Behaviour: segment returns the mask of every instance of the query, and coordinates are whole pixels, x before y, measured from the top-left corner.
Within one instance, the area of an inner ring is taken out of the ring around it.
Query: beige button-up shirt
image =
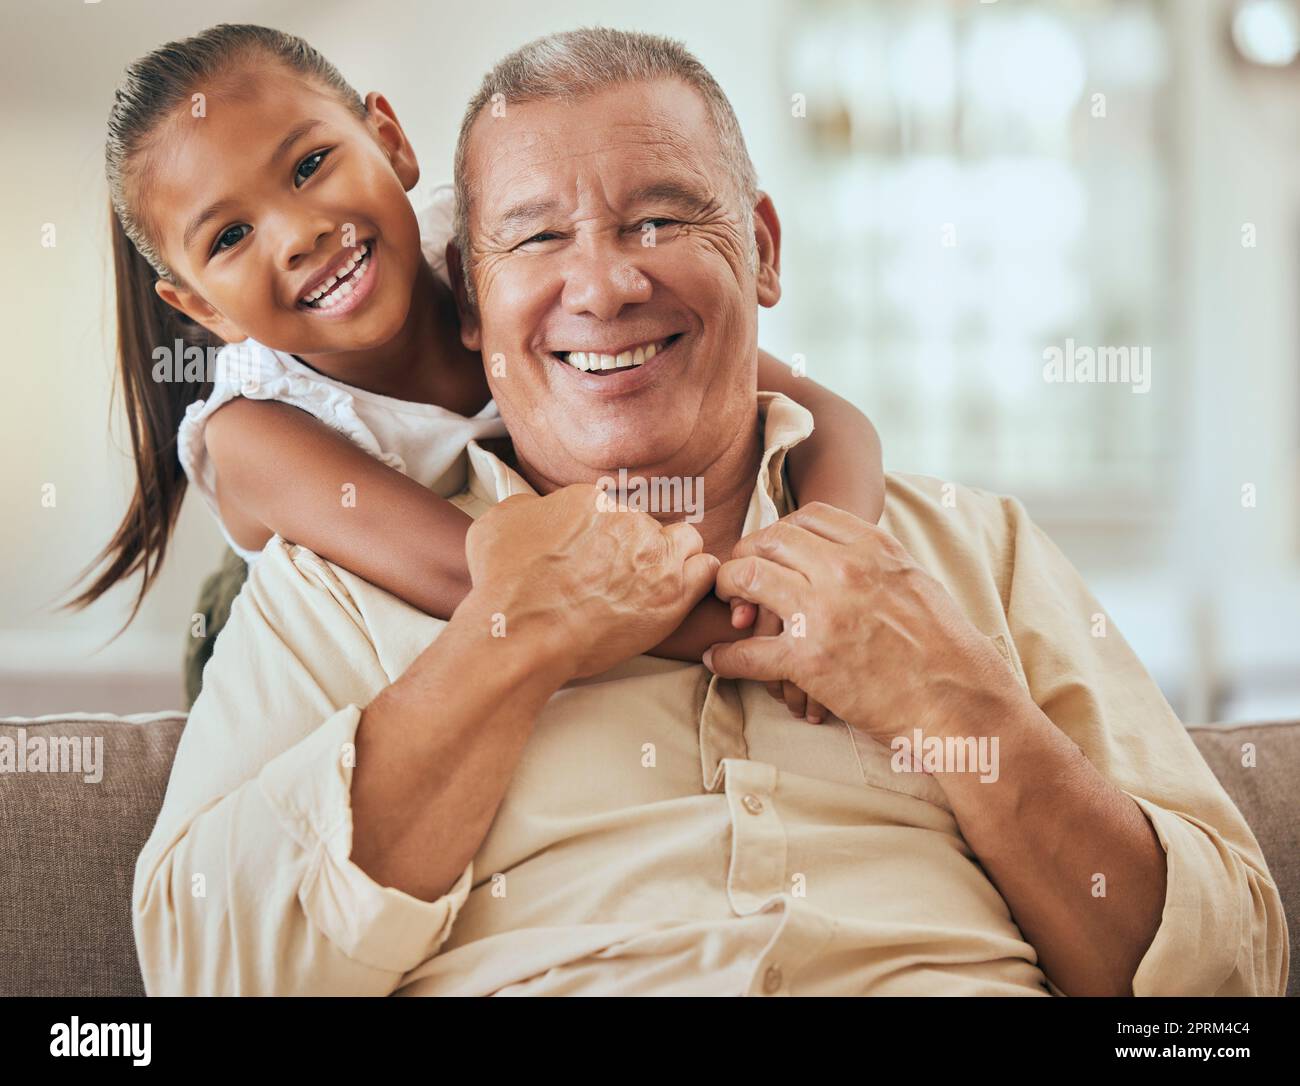
[[[963,839],[941,786],[927,774],[893,772],[890,750],[836,719],[815,727],[796,720],[758,684],[712,677],[702,666],[643,656],[557,691],[541,713],[486,839],[453,888],[432,903],[377,884],[350,859],[352,744],[362,708],[405,670],[446,625],[301,547],[275,539],[253,571],[218,642],[177,754],[164,805],[136,867],[133,924],[149,994],[1046,994],[1052,990],[1004,901]],[[949,590],[970,620],[991,639],[1036,703],[1150,819],[1168,856],[1167,894],[1161,924],[1133,982],[1136,994],[1281,994],[1289,965],[1283,909],[1256,840],[1138,660],[1115,629],[1091,636],[1098,605],[1071,566],[1016,501],[918,476],[890,474],[883,525]],[[785,452],[812,432],[812,416],[787,398],[760,394],[764,452],[744,531],[758,530],[790,510],[782,472]],[[471,442],[465,490],[454,500],[473,517],[528,484],[500,460]]]

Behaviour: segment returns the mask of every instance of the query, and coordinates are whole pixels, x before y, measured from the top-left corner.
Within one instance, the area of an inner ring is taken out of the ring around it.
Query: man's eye
[[[295,184],[299,185],[317,171],[324,159],[328,154],[329,150],[322,150],[308,156],[297,165],[294,178]]]
[[[214,255],[234,246],[240,242],[250,228],[243,223],[226,229],[217,237],[212,250]]]
[[[678,220],[662,217],[649,218],[642,221],[642,226],[649,224],[657,229],[663,227],[675,224]]]
[[[535,245],[542,242],[551,242],[560,236],[550,230],[543,230],[542,234],[534,234],[529,238],[525,238],[514,248],[524,248],[524,246]]]

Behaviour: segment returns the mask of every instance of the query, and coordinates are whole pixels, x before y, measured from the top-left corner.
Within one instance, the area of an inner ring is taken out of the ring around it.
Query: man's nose
[[[277,247],[276,258],[278,266],[286,270],[299,269],[305,261],[318,252],[322,242],[335,232],[337,224],[328,216],[307,214],[287,217],[275,225],[277,233]]]
[[[562,301],[566,312],[591,315],[601,320],[609,320],[618,316],[624,306],[648,302],[653,290],[651,282],[638,267],[634,256],[612,240],[592,239],[588,245],[575,247],[566,273]]]

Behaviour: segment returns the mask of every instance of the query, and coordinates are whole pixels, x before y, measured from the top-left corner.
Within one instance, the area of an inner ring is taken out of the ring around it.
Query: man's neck
[[[702,474],[686,479],[667,475],[665,470],[626,469],[628,480],[650,480],[668,477],[679,481],[683,490],[688,481],[694,486],[699,504],[700,519],[691,521],[703,539],[703,550],[726,562],[742,532],[756,482],[762,455],[759,418],[756,404],[753,425],[746,428],[743,440],[734,441],[722,450],[716,460],[705,468]],[[620,470],[616,468],[580,478],[558,480],[549,478],[519,455],[512,445],[508,455],[500,457],[519,473],[537,493],[543,495],[576,482],[596,483],[602,476],[618,480]],[[663,524],[682,522],[687,514],[681,511],[647,511]],[[502,450],[492,448],[499,457]]]

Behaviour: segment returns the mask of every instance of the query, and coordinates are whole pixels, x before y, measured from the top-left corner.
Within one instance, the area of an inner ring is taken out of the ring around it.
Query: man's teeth
[[[571,366],[585,372],[640,366],[654,357],[657,352],[663,349],[667,341],[663,340],[637,346],[615,355],[576,351],[564,355],[564,361]]]
[[[368,270],[371,250],[369,242],[346,260],[317,288],[302,298],[300,303],[312,308],[327,309],[337,304],[350,294]]]

